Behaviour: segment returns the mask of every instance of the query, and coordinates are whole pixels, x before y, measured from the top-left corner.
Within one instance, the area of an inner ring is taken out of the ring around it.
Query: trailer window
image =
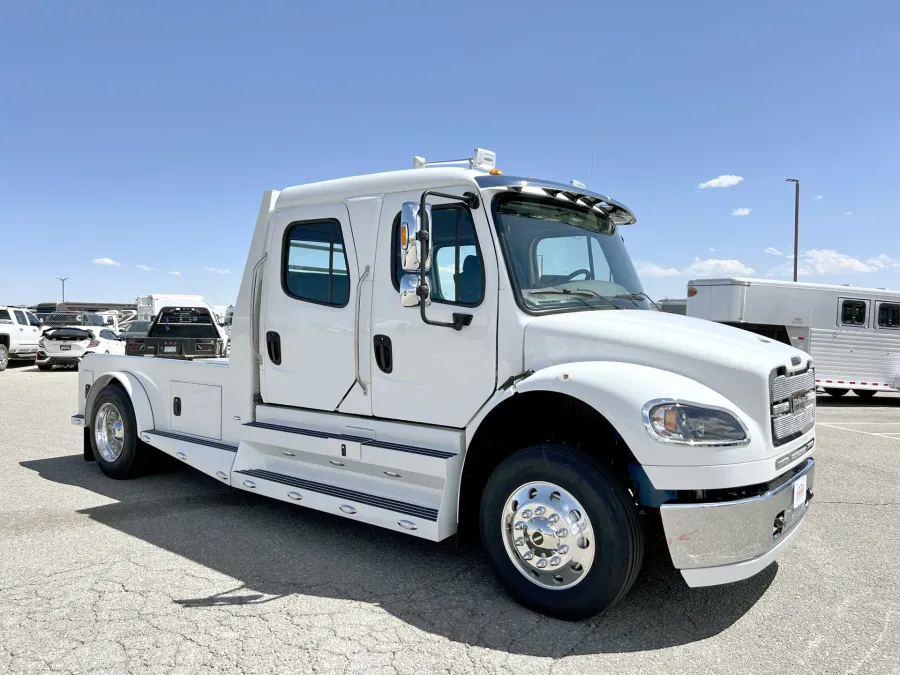
[[[431,290],[431,300],[438,303],[477,306],[482,302],[484,294],[484,276],[481,251],[478,242],[471,213],[467,208],[453,205],[432,207],[431,238],[433,249],[432,258],[434,262],[429,273],[429,286]],[[399,278],[403,275],[398,242],[400,217],[398,213],[393,225],[392,248],[396,252],[393,259],[392,279],[395,287],[399,292]]]
[[[888,303],[880,303],[878,313],[878,326],[886,328],[896,328],[900,327],[900,304]]]
[[[348,304],[350,289],[348,266],[340,224],[337,220],[293,224],[287,231],[284,248],[282,270],[283,288],[288,295],[298,299],[319,304],[343,307]]]
[[[859,300],[844,300],[842,304],[841,317],[841,323],[845,325],[865,325],[866,321],[866,302]]]

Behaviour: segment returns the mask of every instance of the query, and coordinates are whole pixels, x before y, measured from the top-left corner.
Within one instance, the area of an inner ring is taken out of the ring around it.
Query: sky
[[[799,269],[804,280],[900,289],[900,90],[898,86],[900,5],[893,2],[569,2],[345,3],[97,2],[5,3],[0,22],[0,224],[4,244],[0,267],[0,304],[22,304],[58,300],[63,276],[68,300],[126,302],[150,293],[198,293],[215,305],[234,302],[262,193],[268,189],[385,170],[410,168],[414,154],[437,160],[467,156],[475,146],[494,150],[503,173],[568,182],[573,178],[632,207],[639,222],[622,230],[646,290],[654,297],[684,297],[687,280],[705,275],[791,278],[794,190],[785,178],[801,179]]]

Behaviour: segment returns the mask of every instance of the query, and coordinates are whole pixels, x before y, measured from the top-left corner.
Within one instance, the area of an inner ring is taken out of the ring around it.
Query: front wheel
[[[480,522],[482,541],[492,567],[506,590],[520,603],[544,614],[567,620],[578,620],[592,616],[610,607],[625,595],[637,578],[643,560],[643,533],[633,500],[625,489],[607,470],[581,451],[558,445],[538,445],[519,451],[502,462],[489,478],[481,499]]]

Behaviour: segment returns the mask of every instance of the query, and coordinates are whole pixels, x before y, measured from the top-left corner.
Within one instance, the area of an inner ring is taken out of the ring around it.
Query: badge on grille
[[[800,392],[792,395],[791,400],[791,405],[792,413],[796,415],[804,411],[808,404],[807,392]]]

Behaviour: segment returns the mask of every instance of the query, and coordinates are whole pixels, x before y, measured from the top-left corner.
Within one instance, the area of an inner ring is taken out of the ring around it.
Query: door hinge
[[[516,375],[514,375],[507,379],[504,383],[500,385],[499,390],[505,390],[511,387],[521,381],[533,375],[535,371],[531,368]]]

